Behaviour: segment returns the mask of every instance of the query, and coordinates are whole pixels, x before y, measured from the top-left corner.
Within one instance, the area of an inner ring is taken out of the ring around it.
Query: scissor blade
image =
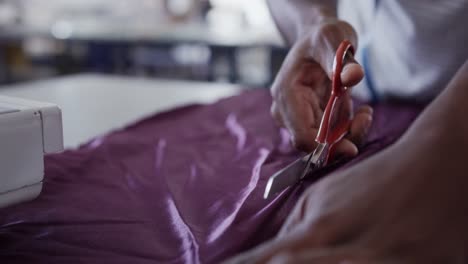
[[[275,194],[294,184],[298,182],[303,174],[303,171],[305,168],[308,157],[307,155],[306,158],[302,157],[298,159],[286,167],[276,173],[270,177],[266,187],[264,195],[264,199],[267,199],[271,197]]]

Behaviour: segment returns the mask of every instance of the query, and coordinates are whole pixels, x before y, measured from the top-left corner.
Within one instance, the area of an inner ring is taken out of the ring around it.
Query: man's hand
[[[468,60],[446,89],[420,116],[400,140],[385,150],[355,166],[324,178],[306,191],[290,215],[277,238],[234,259],[230,263],[325,263],[329,264],[400,263],[468,263],[468,204],[467,200],[468,188],[467,166],[468,148],[468,123],[464,122],[468,107],[466,100],[468,96]]]
[[[301,33],[299,38],[292,47],[279,72],[271,89],[273,100],[271,112],[280,125],[286,127],[292,135],[292,142],[296,148],[310,152],[316,147],[315,139],[323,112],[330,94],[333,62],[336,50],[340,43],[347,38],[357,48],[357,38],[354,29],[347,23],[333,18],[325,19]],[[357,111],[353,120],[349,137],[342,140],[338,144],[336,149],[337,153],[353,156],[358,152],[356,145],[365,135],[372,122],[372,109],[368,106],[364,106]],[[352,59],[346,63],[341,76],[343,85],[350,87],[360,82],[364,75],[363,68]],[[347,93],[341,115],[348,116],[352,110],[351,96]]]
[[[466,197],[468,186],[466,178],[466,161],[454,161],[450,149],[455,149],[457,145],[440,137],[426,134],[418,140],[402,141],[370,159],[345,171],[329,176],[307,190],[290,215],[277,238],[241,256],[229,263],[272,263],[355,264],[384,264],[467,263],[468,237],[468,205]]]

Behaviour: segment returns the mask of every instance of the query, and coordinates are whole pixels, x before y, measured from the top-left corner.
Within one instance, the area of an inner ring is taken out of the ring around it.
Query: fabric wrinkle
[[[164,159],[164,152],[166,148],[167,143],[165,139],[160,139],[157,144],[155,148],[155,168],[156,170],[160,170],[162,163]]]
[[[239,123],[235,114],[231,113],[232,114],[229,114],[226,120],[226,126],[228,130],[237,140],[237,151],[240,152],[244,149],[246,142],[247,136],[246,129]]]
[[[183,219],[176,205],[174,200],[168,197],[167,202],[169,213],[175,228],[173,229],[177,231],[178,235],[182,242],[182,247],[187,250],[184,252],[185,259],[185,263],[200,263],[199,252],[199,247],[197,242],[190,228],[187,224]],[[192,249],[191,251],[187,251],[190,249]]]
[[[208,243],[211,243],[219,238],[224,232],[232,223],[237,215],[238,211],[239,211],[246,200],[256,187],[260,177],[261,168],[267,159],[268,155],[269,155],[270,151],[264,148],[260,148],[258,152],[258,157],[255,162],[251,174],[250,180],[247,186],[240,191],[238,198],[238,200],[235,205],[235,209],[227,216],[225,218],[213,231],[208,238]]]

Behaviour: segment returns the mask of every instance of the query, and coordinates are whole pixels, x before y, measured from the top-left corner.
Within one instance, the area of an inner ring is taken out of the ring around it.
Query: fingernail
[[[356,75],[359,71],[358,69],[361,69],[359,70],[363,71],[362,66],[357,63],[352,62],[354,63],[349,63],[344,66],[340,76],[343,82],[344,80],[344,82],[348,81],[347,78],[350,78],[350,71],[352,70],[356,72],[357,71]],[[354,70],[353,69],[354,67]]]
[[[344,79],[348,73],[350,67],[348,66],[350,65],[346,65],[346,67],[345,65],[341,73],[341,79]]]

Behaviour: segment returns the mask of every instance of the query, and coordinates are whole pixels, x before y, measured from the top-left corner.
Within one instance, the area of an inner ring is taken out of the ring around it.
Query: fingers
[[[275,256],[279,252],[278,249],[282,248],[281,241],[276,240],[272,240],[261,245],[249,251],[236,256],[222,263],[225,264],[241,264],[252,263],[259,264],[270,263],[271,257]]]
[[[267,263],[280,253],[288,252],[295,253],[302,252],[306,250],[311,250],[325,246],[329,241],[333,239],[335,232],[335,228],[333,228],[328,224],[332,221],[321,221],[310,224],[307,222],[299,222],[293,225],[295,226],[285,234],[267,242],[233,259],[230,263],[255,263],[259,264]],[[299,209],[297,206],[295,210],[296,215]],[[337,218],[338,221],[341,218]]]
[[[303,264],[301,263],[308,264],[358,264],[370,264],[385,263],[381,261],[370,260],[372,258],[363,256],[359,256],[359,253],[353,252],[351,248],[324,248],[322,249],[316,249],[293,253],[289,252],[281,252],[274,256],[267,264]]]
[[[315,140],[318,130],[314,126],[314,114],[311,106],[306,102],[308,101],[291,99],[288,104],[280,109],[276,103],[273,103],[271,109],[271,113],[276,122],[279,126],[287,128],[291,135],[291,143],[296,149],[308,152],[312,151],[316,146]]]
[[[272,116],[278,126],[283,127],[284,127],[284,123],[279,109],[277,103],[273,101],[273,102],[270,109],[271,116]]]
[[[370,106],[366,105],[365,106],[361,106],[355,114],[354,118],[352,121],[350,129],[350,136],[347,138],[356,144],[361,144],[364,140],[372,124],[373,118],[373,110]]]
[[[364,249],[356,248],[349,244],[338,247],[331,246],[309,245],[304,245],[304,243],[310,243],[310,241],[302,240],[285,240],[274,243],[268,243],[261,246],[246,254],[244,254],[233,259],[228,263],[233,264],[254,263],[261,264],[266,263],[270,264],[285,263],[290,263],[294,264],[307,263],[346,264],[360,264],[381,263],[379,262],[370,262],[372,254]]]
[[[342,155],[346,157],[355,157],[358,153],[358,147],[365,139],[370,128],[372,124],[372,120],[373,110],[370,106],[365,105],[360,107],[356,113],[351,123],[350,129],[350,133],[348,137],[341,140],[334,146],[332,158],[333,158],[337,155]]]
[[[271,108],[271,114],[276,122],[277,126],[286,127],[291,135],[291,143],[296,149],[304,151],[311,151],[316,145],[314,140],[317,133],[317,129],[312,128],[312,124],[308,125],[310,118],[308,120],[308,116],[311,116],[310,109],[302,109],[302,107],[292,107],[297,109],[290,110],[290,112],[293,112],[292,116],[286,116],[287,121],[285,122],[282,114],[277,104],[278,103],[273,102]]]
[[[287,128],[291,134],[291,140],[294,146],[298,149],[306,151],[310,151],[314,146],[314,131],[311,131],[315,122],[314,113],[314,109],[319,108],[318,101],[316,102],[317,106],[314,106],[310,99],[313,92],[310,88],[302,84],[300,78],[304,68],[308,68],[304,61],[303,55],[297,46],[294,46],[288,54],[272,86],[271,91],[273,99],[273,103],[271,107],[271,113],[278,125]],[[309,76],[314,75],[311,72]]]
[[[318,130],[311,124],[304,123],[303,120],[314,120],[307,116],[313,115],[305,109],[302,111],[298,111],[298,115],[293,114],[285,124],[281,115],[275,103],[272,106],[272,115],[280,126],[286,126],[291,133],[292,137],[291,140],[294,147],[303,151],[312,151],[316,146],[315,140]],[[358,147],[365,139],[373,121],[373,109],[369,106],[366,105],[359,108],[354,117],[351,123],[349,136],[339,141],[335,146],[333,151],[335,156],[338,155],[342,155],[348,157],[355,157],[358,153]]]
[[[292,104],[288,105],[285,109],[287,113],[284,113],[285,118],[284,123],[286,127],[291,133],[291,139],[293,146],[297,149],[308,152],[312,151],[316,146],[315,138],[318,132],[315,115],[314,116],[313,110],[314,106],[309,102],[305,100],[299,98],[291,99]],[[318,101],[314,104],[318,105]]]
[[[323,71],[318,64],[310,63],[305,62],[303,55],[299,47],[295,45],[288,54],[272,86],[271,91],[274,102],[271,109],[273,116],[279,125],[286,127],[292,135],[291,141],[297,149],[305,151],[312,151],[316,145],[315,140],[318,125],[316,116],[321,116],[320,101],[317,95],[317,89],[311,89],[312,83],[318,86],[322,84],[326,77]],[[310,81],[309,85],[304,84],[305,81]],[[306,73],[308,80],[304,80]]]
[[[337,155],[342,155],[346,157],[355,157],[358,153],[359,152],[357,147],[355,143],[354,143],[348,139],[344,138],[337,143],[334,148],[333,153],[332,159]]]
[[[322,263],[333,264],[342,264],[346,263],[349,264],[345,258],[346,257],[334,255],[332,250],[327,249],[310,250],[309,251],[292,253],[288,252],[282,252],[272,258],[267,264],[311,264],[309,263],[318,264]]]

